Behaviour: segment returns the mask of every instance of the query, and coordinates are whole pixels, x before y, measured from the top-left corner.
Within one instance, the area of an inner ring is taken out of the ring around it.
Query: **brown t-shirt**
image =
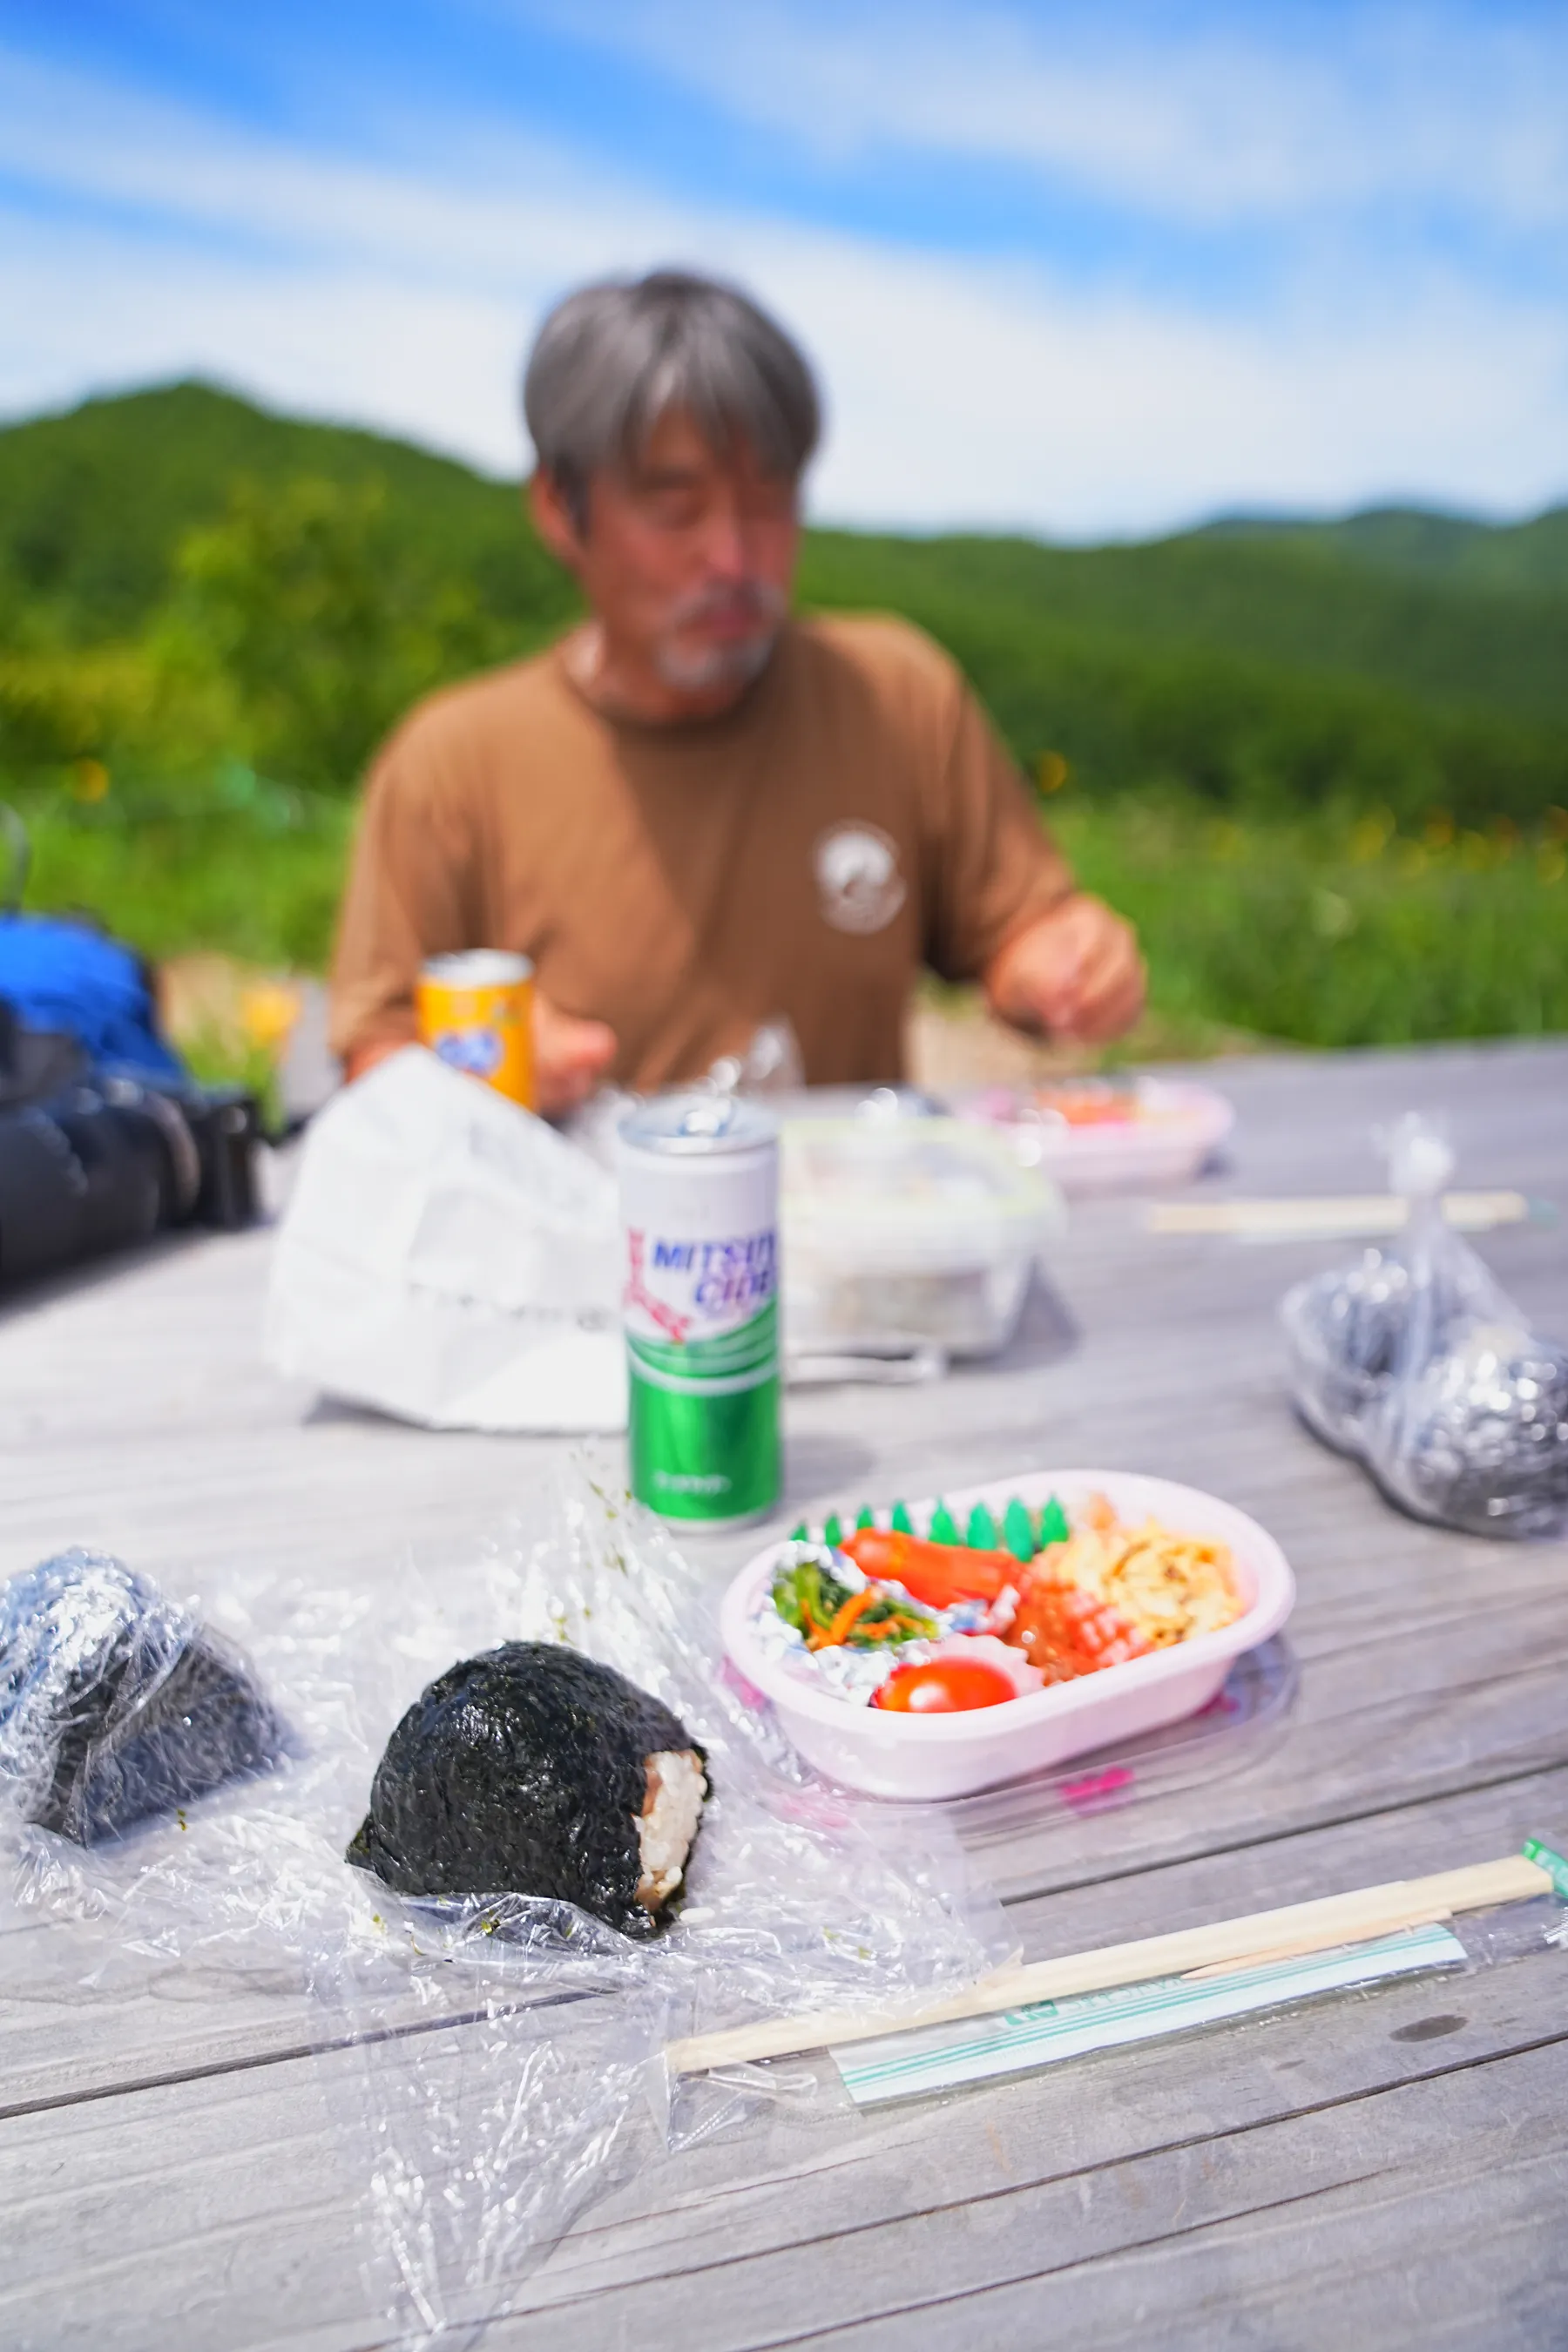
[[[336,1051],[416,1035],[413,990],[421,961],[436,953],[487,945],[532,956],[541,987],[563,1011],[608,1022],[620,1040],[614,1077],[641,1089],[700,1076],[719,1055],[742,1051],[759,1023],[787,1015],[814,1084],[897,1078],[907,1002],[920,963],[952,980],[977,975],[1006,937],[1068,893],[1071,879],[987,721],[952,662],[919,631],[894,618],[830,618],[787,625],[765,672],[733,709],[713,720],[658,726],[606,719],[572,684],[560,647],[433,697],[394,734],[372,772],[342,916],[332,983],[332,1042]]]

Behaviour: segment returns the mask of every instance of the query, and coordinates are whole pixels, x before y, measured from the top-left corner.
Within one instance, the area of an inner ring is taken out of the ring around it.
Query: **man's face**
[[[721,455],[710,447],[687,415],[674,411],[658,420],[635,468],[597,473],[589,484],[586,528],[563,545],[536,499],[541,523],[574,570],[610,644],[649,666],[667,688],[700,702],[723,701],[742,690],[763,668],[785,610],[798,548],[799,530],[795,483],[764,472],[744,443]]]

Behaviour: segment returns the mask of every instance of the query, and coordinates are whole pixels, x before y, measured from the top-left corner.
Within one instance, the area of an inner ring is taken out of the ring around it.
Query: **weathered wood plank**
[[[958,2209],[954,2229],[933,2229],[921,2214],[889,2234],[870,2231],[825,2293],[812,2258],[797,2259],[786,2285],[773,2266],[732,2261],[682,2341],[759,2352],[804,2343],[864,2347],[974,2346],[1022,2352],[1056,2341],[1136,2344],[1405,2345],[1560,2347],[1568,2266],[1560,2219],[1568,2177],[1568,2049],[1562,2045],[1268,2125],[1219,2142],[1188,2143],[1022,2192],[1004,2189]],[[496,2326],[498,2347],[547,2342],[564,2316],[555,2311]],[[616,2298],[599,2296],[589,2308],[599,2342],[616,2342]]]
[[[806,2311],[786,2283],[807,2278],[824,2326],[842,2315],[841,2284],[904,2278],[904,2258],[868,2251],[875,2230],[921,2229],[969,2246],[967,2209],[1167,2152],[1248,2135],[1272,2120],[1347,2105],[1568,2035],[1562,1952],[1538,1948],[1466,1978],[1411,1981],[1162,2045],[1127,2051],[955,2098],[860,2118],[834,2105],[822,2118],[766,2117],[742,2135],[658,2163],[586,2219],[521,2295],[538,2311],[566,2303],[584,2343],[637,2342],[635,2314],[678,2307],[696,2341],[730,2347],[752,2342],[729,2287],[737,2264],[773,2263],[766,2284],[745,2289],[744,2312]],[[16,2327],[42,2326],[51,2262],[70,2267],[80,2333],[58,2341],[91,2342],[91,2324],[121,2306],[148,2315],[141,2342],[247,2345],[331,2316],[352,2333],[357,2287],[342,2284],[354,2191],[353,2162],[340,2142],[342,2071],[357,2063],[342,2055],[114,2096],[0,2122],[0,2206],[16,2216],[26,2252],[11,2274]],[[1486,1790],[1415,1813],[1290,1840],[1052,1896],[1030,1906],[1033,1947],[1046,1950],[1229,1909],[1507,1846],[1520,1814],[1546,1824],[1568,1817],[1568,1772],[1524,1791]],[[184,2275],[198,2324],[181,2334],[171,2270]]]
[[[921,2341],[1343,2341],[1342,2306],[1365,2341],[1547,2344],[1564,2304],[1561,2255],[1541,2222],[1563,2188],[1560,1954],[1540,1953],[1446,1988],[1411,1984],[890,2116],[771,2121],[657,2167],[584,2222],[527,2288],[501,2341],[533,2342],[564,2317],[584,2345],[659,2342],[655,2314],[695,2348],[916,2331]],[[1036,1953],[1500,1851],[1526,1829],[1568,1826],[1567,1759],[1568,1552],[1479,1544],[1402,1521],[1294,1426],[1284,1394],[1272,1311],[1286,1283],[1342,1252],[1148,1237],[1126,1201],[1082,1210],[1055,1272],[1060,1308],[1040,1308],[1007,1360],[926,1391],[817,1392],[791,1399],[791,1512],[819,1499],[953,1486],[1052,1459],[1156,1470],[1225,1492],[1275,1528],[1298,1566],[1302,1701],[1284,1738],[1247,1773],[1052,1830],[994,1857],[1041,1892],[1016,1911]],[[0,2197],[27,2218],[0,2295],[0,2341],[31,2344],[373,2344],[348,2242],[354,2189],[321,2091],[338,2059],[290,2060],[306,2014],[281,1988],[130,1980],[107,2001],[79,2002],[68,1929],[0,1936],[0,1971],[25,1992],[0,2011],[0,2086],[20,2102],[71,2100],[0,2123]],[[550,1443],[436,1437],[328,1412],[260,1366],[255,1339],[268,1237],[199,1241],[0,1308],[0,1574],[68,1539],[105,1543],[184,1592],[275,1565],[363,1590],[410,1544],[432,1563],[456,1560],[549,1474]],[[1376,1184],[1369,1129],[1410,1101],[1447,1107],[1467,1183],[1568,1192],[1568,1047],[1268,1060],[1225,1072],[1243,1117],[1225,1190],[1325,1192]],[[1542,1324],[1568,1330],[1568,1240],[1561,1224],[1488,1235],[1482,1251]],[[718,1538],[692,1547],[718,1583],[750,1545]],[[267,2063],[133,2092],[126,2084],[250,2059]],[[1395,2038],[1449,2010],[1465,2021],[1431,2040]],[[1453,2147],[1424,2205],[1421,2149]]]
[[[722,2339],[753,2352],[807,2343],[879,2352],[879,2347],[973,2346],[1019,2352],[1060,2340],[1131,2347],[1268,2345],[1310,2352],[1324,2345],[1444,2346],[1557,2352],[1568,2295],[1568,2258],[1559,2219],[1568,2181],[1568,2053],[1559,2047],[1363,2102],[1266,2127],[1228,2142],[1175,2148],[966,2217],[981,2284],[967,2289],[952,2276],[971,2265],[933,2262],[919,2221],[904,2232],[895,2305],[849,2315],[800,2326],[797,2302],[752,2305],[761,2323]],[[502,2321],[493,2334],[498,2347],[544,2342],[549,2319]],[[615,2320],[602,2300],[590,2308],[595,2331]],[[763,2283],[742,2278],[727,2283],[741,2298]]]
[[[1329,1825],[1302,1834],[1299,1809],[1285,1802],[1276,1780],[1289,1755],[1279,1750],[1234,1787],[1179,1794],[1116,1814],[1061,1818],[1049,1835],[1037,1834],[1030,1879],[1041,1893],[1011,1907],[1029,1958],[1430,1870],[1509,1850],[1532,1831],[1568,1839],[1568,1769],[1495,1774],[1484,1789],[1413,1806],[1356,1797],[1355,1761],[1370,1771],[1365,1719],[1352,1714],[1342,1734],[1352,1752]],[[117,1959],[111,1987],[84,1992],[81,1980],[104,1955],[98,1932],[25,1913],[0,1939],[0,2112],[257,2058],[275,2058],[312,2047],[323,2033],[321,2011],[283,1973],[235,1974],[128,1957]],[[1167,1815],[1183,1859],[1156,1854],[1160,1832],[1143,1815]],[[1452,1693],[1436,1736],[1454,1737]]]
[[[1554,2004],[1563,1956],[1545,1952],[1468,1980],[1402,1984],[1161,2048],[1121,2053],[931,2108],[814,2125],[783,2117],[731,2141],[658,2163],[575,2231],[535,2276],[504,2296],[521,2314],[498,2342],[556,2341],[563,2321],[584,2346],[663,2343],[653,2315],[668,2310],[694,2352],[737,2352],[903,2313],[914,2318],[961,2295],[985,2298],[1005,2281],[1071,2284],[1083,2268],[1187,2228],[1269,2217],[1275,2208],[1415,2166],[1398,2196],[1413,2196],[1436,2149],[1498,2173],[1544,2152],[1553,2168],[1515,2216],[1521,2241],[1489,2268],[1495,2291],[1528,2290],[1552,2273],[1568,2084],[1568,2040],[1542,2046],[1542,2014]],[[14,2233],[0,2296],[0,2341],[29,2346],[264,2344],[369,2345],[384,2337],[356,2273],[357,2182],[324,2103],[320,2060],[85,2105],[0,2126],[0,2190]],[[1172,2294],[1168,2340],[1191,2340],[1196,2312]],[[1401,2095],[1417,2104],[1392,2138],[1376,2111]],[[978,2312],[950,2332],[998,2342]],[[1458,2098],[1453,2084],[1480,2084],[1479,2105]]]

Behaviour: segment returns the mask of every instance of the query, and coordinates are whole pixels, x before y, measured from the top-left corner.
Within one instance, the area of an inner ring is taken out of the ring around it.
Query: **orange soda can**
[[[483,1081],[511,1100],[531,1109],[535,1099],[531,1024],[533,964],[525,955],[488,949],[445,954],[426,961],[421,969],[416,995],[421,1041],[448,1066]]]

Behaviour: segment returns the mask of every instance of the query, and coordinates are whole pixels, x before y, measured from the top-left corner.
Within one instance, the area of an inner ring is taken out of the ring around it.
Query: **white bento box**
[[[784,1729],[808,1763],[835,1782],[879,1796],[923,1801],[962,1797],[1055,1767],[1081,1755],[1154,1730],[1198,1712],[1216,1696],[1236,1659],[1279,1632],[1296,1597],[1292,1571],[1278,1543],[1247,1515],[1210,1494],[1167,1480],[1118,1472],[1073,1468],[1045,1471],[949,1494],[943,1498],[959,1519],[982,1502],[998,1517],[1014,1496],[1034,1509],[1057,1496],[1071,1516],[1093,1496],[1105,1496],[1121,1519],[1134,1525],[1152,1516],[1176,1532],[1217,1539],[1230,1549],[1244,1606],[1241,1616],[1221,1629],[996,1706],[959,1713],[920,1717],[866,1707],[812,1683],[763,1651],[751,1622],[771,1581],[783,1540],[776,1538],[734,1577],[721,1605],[723,1646],[738,1673],[773,1705]],[[935,1498],[910,1507],[914,1526],[924,1530]]]
[[[1063,1082],[1056,1088],[991,1088],[973,1091],[955,1098],[957,1115],[1008,1139],[1022,1164],[1051,1177],[1068,1196],[1184,1182],[1194,1177],[1226,1139],[1236,1122],[1230,1101],[1211,1088],[1187,1081],[1142,1076],[1128,1085],[1106,1081]],[[1109,1102],[1124,1099],[1133,1115],[1078,1124],[1048,1108],[1052,1095],[1093,1097],[1100,1086]]]

